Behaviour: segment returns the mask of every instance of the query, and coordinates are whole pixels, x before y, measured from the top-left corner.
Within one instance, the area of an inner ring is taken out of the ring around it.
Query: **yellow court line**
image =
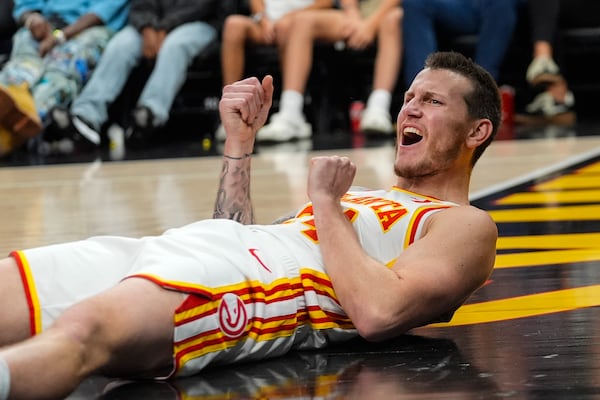
[[[560,190],[583,189],[587,188],[591,189],[600,187],[598,184],[598,176],[594,174],[568,174],[549,181],[536,184],[532,187],[534,191],[555,190]]]
[[[497,223],[516,222],[557,221],[570,221],[593,220],[600,219],[600,205],[592,204],[593,205],[569,206],[553,206],[533,208],[527,208],[500,210],[491,210],[487,212]]]
[[[441,323],[429,325],[435,327],[446,327],[503,321],[512,319],[529,317],[590,307],[600,306],[600,285],[588,286],[541,293],[485,302],[464,305],[458,309],[450,323]]]
[[[569,264],[585,262],[596,262],[600,261],[600,249],[569,249],[565,250],[552,250],[536,251],[521,253],[497,254],[494,269],[511,268],[518,268],[534,266],[544,266],[562,264]]]
[[[583,167],[573,172],[576,174],[580,174],[591,173],[589,174],[600,172],[600,162],[596,162],[589,165]]]
[[[497,249],[587,249],[597,248],[600,252],[600,233],[594,232],[589,233],[575,233],[553,234],[528,235],[516,236],[499,236],[497,243]]]
[[[555,203],[581,203],[586,202],[591,203],[600,201],[600,189],[596,189],[592,190],[572,190],[554,191],[532,192],[520,192],[509,195],[497,201],[497,204],[502,205],[519,205],[534,204],[545,205]]]

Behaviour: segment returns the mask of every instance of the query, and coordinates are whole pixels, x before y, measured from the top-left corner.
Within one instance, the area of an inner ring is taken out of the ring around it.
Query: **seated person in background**
[[[573,93],[569,90],[567,82],[554,59],[554,42],[556,38],[560,6],[560,0],[528,0],[529,13],[532,32],[533,52],[533,57],[526,74],[526,78],[532,87],[541,91],[526,108],[527,115],[517,115],[515,121],[522,124],[541,125],[549,124],[568,125],[576,123],[576,114],[574,110],[575,102]]]
[[[92,373],[116,377],[166,379],[197,374],[207,367],[280,356],[294,349],[314,350],[361,335],[365,340],[380,341],[400,336],[414,327],[448,319],[491,275],[496,253],[497,229],[489,214],[468,204],[471,171],[497,132],[501,118],[499,90],[490,74],[458,53],[438,53],[431,56],[406,93],[398,118],[396,157],[392,165],[398,178],[391,189],[352,189],[357,167],[345,156],[320,156],[310,160],[307,184],[308,202],[281,224],[256,224],[250,194],[252,156],[256,132],[267,119],[273,93],[273,77],[250,78],[224,87],[219,107],[226,138],[213,218],[140,239],[108,236],[14,252],[0,262],[0,369],[0,399],[64,398]]]
[[[250,0],[250,6],[251,16],[234,14],[227,17],[224,24],[221,52],[221,63],[223,84],[228,85],[242,78],[245,70],[245,49],[248,44],[277,46],[281,61],[285,58],[287,38],[290,31],[290,24],[293,16],[297,15],[301,11],[333,7],[333,0]],[[215,138],[221,141],[225,140],[225,132],[221,123],[215,134]]]
[[[494,78],[498,80],[501,66],[507,49],[510,43],[517,19],[519,0],[402,0],[402,6],[405,14],[403,27],[405,52],[404,63],[404,78],[407,85],[411,82],[415,75],[419,72],[424,61],[431,52],[438,50],[438,43],[437,39],[440,33],[453,35],[466,34],[479,36],[473,59],[491,73]]]
[[[377,48],[373,86],[360,122],[360,130],[392,135],[394,130],[390,114],[392,92],[396,84],[401,64],[402,50],[401,30],[402,26],[402,11],[397,0],[372,0],[361,2],[354,0],[341,0],[341,9],[315,10],[294,16],[289,34],[282,66],[283,89],[279,106],[279,112],[272,115],[269,123],[258,132],[256,140],[280,142],[311,137],[312,130],[303,113],[305,87],[310,73],[313,60],[313,47],[316,42],[333,43],[343,41],[347,47],[357,50],[361,50],[377,42]]]
[[[52,111],[53,124],[63,133],[57,136],[65,136],[90,146],[99,146],[101,142],[101,130],[108,117],[107,108],[120,94],[132,70],[143,61],[147,61],[153,65],[152,73],[147,81],[132,113],[132,125],[126,134],[126,144],[139,145],[145,142],[152,133],[167,122],[173,101],[186,79],[188,67],[200,52],[217,39],[217,0],[131,0],[129,22],[109,43],[102,58],[89,82],[68,110],[57,108]]]
[[[13,15],[20,27],[13,37],[12,51],[9,59],[0,72],[0,156],[10,152],[41,132],[49,110],[55,106],[68,104],[78,94],[101,55],[111,36],[125,24],[128,10],[128,0],[15,0]]]

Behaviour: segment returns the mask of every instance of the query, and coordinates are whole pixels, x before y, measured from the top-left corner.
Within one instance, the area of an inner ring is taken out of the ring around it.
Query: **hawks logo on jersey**
[[[226,293],[222,298],[218,310],[218,318],[221,331],[226,335],[233,338],[239,337],[244,331],[246,327],[248,318],[247,317],[247,313],[244,302],[236,295],[231,293]]]

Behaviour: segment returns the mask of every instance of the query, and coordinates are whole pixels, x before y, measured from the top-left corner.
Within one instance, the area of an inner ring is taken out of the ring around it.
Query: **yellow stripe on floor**
[[[583,205],[579,206],[557,206],[519,209],[497,210],[487,211],[496,223],[519,222],[561,221],[596,220],[600,219],[600,205]]]
[[[496,322],[520,318],[530,317],[591,307],[600,306],[600,284],[590,286],[568,289],[485,302],[463,305],[455,314],[452,320],[448,323],[433,324],[428,326],[444,327]]]

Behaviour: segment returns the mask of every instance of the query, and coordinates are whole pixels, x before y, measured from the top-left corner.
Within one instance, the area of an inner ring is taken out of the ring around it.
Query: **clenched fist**
[[[228,137],[235,137],[242,141],[249,140],[253,140],[259,128],[263,126],[266,121],[272,101],[273,91],[273,79],[269,74],[260,81],[256,77],[248,78],[224,87],[222,97],[219,105],[220,117]]]
[[[354,179],[356,172],[356,166],[348,157],[334,156],[321,156],[312,158],[310,162],[308,182],[308,196],[314,204],[324,201],[332,201],[338,203],[341,198],[350,188]]]

